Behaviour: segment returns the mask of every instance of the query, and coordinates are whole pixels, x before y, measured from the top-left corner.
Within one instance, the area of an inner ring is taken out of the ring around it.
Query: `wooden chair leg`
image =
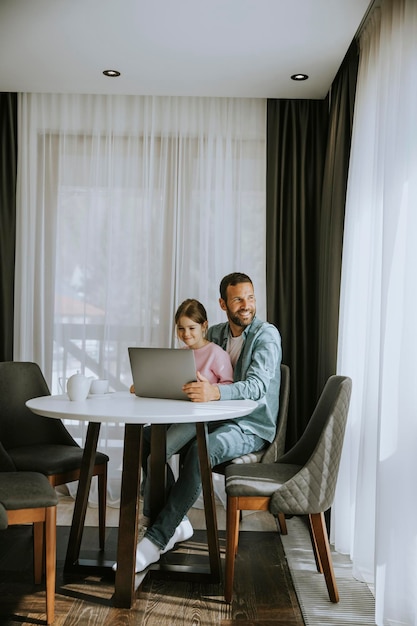
[[[317,551],[323,571],[329,595],[331,601],[335,603],[339,602],[339,595],[333,568],[331,554],[326,525],[325,522],[324,513],[310,514],[309,517],[310,523],[317,547]]]
[[[277,517],[278,522],[281,534],[283,535],[287,535],[288,533],[285,517],[286,516],[282,513],[278,513],[276,517]]]
[[[43,559],[44,555],[44,535],[45,529],[43,521],[33,522],[33,542],[34,584],[41,584],[42,580],[43,569],[44,561]]]
[[[99,546],[101,550],[104,550],[105,544],[106,520],[107,491],[107,464],[104,464],[104,471],[98,474],[98,505],[99,527]]]
[[[243,512],[239,507],[239,501],[237,498],[237,513],[235,518],[235,522],[234,547],[233,545],[234,552],[234,556],[236,557],[238,550],[239,538],[239,534],[240,524],[242,520],[242,512]]]
[[[318,573],[323,574],[323,567],[321,562],[316,539],[314,532],[314,529],[309,515],[309,532],[313,550],[315,560]]]
[[[45,524],[45,567],[46,589],[46,608],[47,624],[51,624],[54,620],[55,602],[56,574],[56,506],[46,507]]]
[[[238,502],[238,498],[228,496],[227,499],[226,522],[226,552],[225,575],[225,600],[228,604],[232,601],[233,591],[234,572],[236,552],[237,552],[239,528]]]

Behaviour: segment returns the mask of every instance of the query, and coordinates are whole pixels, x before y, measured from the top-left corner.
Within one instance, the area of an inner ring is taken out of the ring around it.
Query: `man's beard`
[[[251,324],[255,316],[256,312],[254,309],[251,313],[251,317],[247,318],[247,320],[243,320],[235,314],[233,316],[228,308],[229,317],[229,320],[237,326],[245,328]]]

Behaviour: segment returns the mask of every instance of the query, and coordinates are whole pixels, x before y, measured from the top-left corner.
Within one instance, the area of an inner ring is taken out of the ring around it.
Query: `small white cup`
[[[90,394],[105,394],[109,392],[109,380],[107,379],[94,379],[96,380],[92,380],[90,388]]]

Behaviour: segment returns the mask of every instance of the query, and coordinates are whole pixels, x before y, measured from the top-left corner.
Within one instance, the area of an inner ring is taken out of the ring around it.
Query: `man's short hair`
[[[234,272],[227,275],[221,280],[220,285],[220,296],[225,302],[227,299],[227,289],[229,285],[234,286],[241,283],[248,283],[253,284],[249,276],[243,273],[238,272]]]

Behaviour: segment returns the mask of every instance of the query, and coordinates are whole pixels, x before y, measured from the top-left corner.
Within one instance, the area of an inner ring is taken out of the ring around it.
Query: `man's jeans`
[[[165,505],[158,515],[154,523],[144,535],[161,549],[165,547],[177,527],[197,499],[201,491],[201,480],[197,442],[195,437],[188,448],[180,472],[179,479],[175,482],[171,469],[167,466],[168,497]],[[256,435],[243,432],[235,421],[217,422],[208,424],[208,435],[207,439],[209,459],[211,467],[248,453],[257,451],[265,446],[265,441]],[[145,476],[147,471],[147,461],[150,451],[150,427],[145,427],[144,432],[143,455],[143,469]],[[144,515],[150,512],[144,510]]]

